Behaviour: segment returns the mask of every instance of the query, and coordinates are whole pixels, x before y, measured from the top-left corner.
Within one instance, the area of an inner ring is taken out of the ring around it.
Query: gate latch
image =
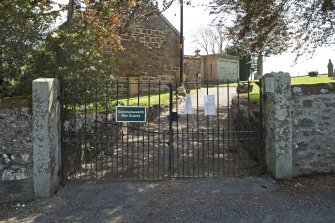
[[[172,121],[178,121],[178,113],[176,112],[172,112],[171,115],[172,116],[168,118]]]

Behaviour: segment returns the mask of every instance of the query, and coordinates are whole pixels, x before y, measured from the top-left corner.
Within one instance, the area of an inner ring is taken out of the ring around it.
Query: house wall
[[[207,81],[212,82],[216,82],[218,79],[224,81],[228,79],[235,82],[237,80],[239,72],[239,58],[234,56],[223,55],[219,55],[215,54],[216,55],[194,56],[185,56],[185,71],[188,80],[196,80],[197,78],[195,74],[200,73],[201,75],[201,81],[205,82]],[[221,73],[226,69],[222,69],[222,64],[220,68],[219,63],[237,63],[236,73],[236,77],[233,78],[229,77],[224,73]]]
[[[292,112],[293,144],[292,152],[293,156],[293,175],[296,176],[318,172],[335,172],[335,88],[335,84],[319,84],[317,85],[308,85],[292,86],[292,97],[291,108]]]
[[[217,81],[217,71],[216,73],[217,67],[217,61],[219,58],[219,56],[217,55],[207,55],[209,56],[205,56],[205,70],[203,80],[206,81]]]
[[[217,66],[216,75],[219,81],[223,81],[236,82],[238,79],[239,81],[239,61],[235,59],[227,58],[221,58],[217,60]]]
[[[186,81],[189,86],[185,86],[187,87],[191,87],[192,88],[197,87],[197,82],[199,86],[200,82],[201,84],[203,74],[202,74],[201,70],[202,58],[201,56],[185,56],[184,59],[184,66],[186,78]]]
[[[117,78],[122,84],[122,82],[126,83],[130,77],[138,77],[141,83],[153,82],[157,82],[167,83],[174,80],[179,72],[179,35],[175,29],[167,22],[165,18],[160,15],[154,15],[144,22],[133,24],[129,33],[122,36],[122,45],[125,51],[121,51],[113,55],[118,59],[118,63],[116,67]],[[144,85],[139,89],[141,94],[149,90]],[[154,91],[158,91],[158,85],[150,90]],[[127,83],[122,87],[128,88]]]

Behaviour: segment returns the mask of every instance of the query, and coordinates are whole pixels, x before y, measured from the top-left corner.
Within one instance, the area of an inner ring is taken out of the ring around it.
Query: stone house
[[[187,78],[187,82],[201,82],[212,81],[214,82],[218,80],[223,81],[236,82],[239,78],[239,57],[235,56],[215,54],[211,55],[204,55],[186,56],[184,57],[185,69],[185,73]]]
[[[148,82],[152,83],[150,92],[158,92],[158,85],[159,81],[164,84],[175,80],[175,79],[179,73],[179,33],[176,29],[162,14],[158,13],[141,22],[134,22],[130,26],[130,31],[122,36],[122,45],[125,49],[113,55],[117,58],[116,73],[120,88],[132,95],[137,94],[139,89],[139,93],[146,93],[148,90]],[[142,85],[138,86],[138,79]],[[160,85],[165,87],[167,85]]]

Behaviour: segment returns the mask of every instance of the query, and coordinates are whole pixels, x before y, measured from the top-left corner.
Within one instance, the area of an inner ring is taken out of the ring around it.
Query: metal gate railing
[[[242,83],[233,84],[226,82],[184,83],[184,89],[180,88],[180,83],[127,82],[97,81],[84,82],[76,81],[61,81],[62,156],[64,178],[69,179],[91,180],[102,179],[135,179],[156,180],[174,177],[196,177],[237,176],[249,174],[261,166],[264,160],[262,129],[262,101],[254,102],[257,98],[261,98],[262,92],[261,87],[256,93],[251,93],[251,86],[257,88],[256,83],[244,82],[244,92],[240,90],[236,91],[236,84],[240,87]],[[121,123],[115,121],[115,108],[120,105],[127,106],[147,106],[147,121],[143,123]],[[189,94],[185,98],[185,89]]]

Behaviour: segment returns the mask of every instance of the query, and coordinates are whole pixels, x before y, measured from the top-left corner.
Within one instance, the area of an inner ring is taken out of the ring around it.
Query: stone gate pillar
[[[280,72],[278,73],[273,73],[265,74],[263,78],[264,88],[264,100],[265,116],[264,120],[265,136],[265,146],[266,160],[269,172],[277,179],[288,179],[292,178],[292,124],[290,104],[291,98],[291,76],[287,73]]]
[[[37,79],[33,81],[33,101],[32,105],[33,109],[33,159],[34,185],[34,191],[36,196],[41,197],[48,197],[53,195],[58,188],[60,181],[61,159],[60,127],[60,109],[59,102],[57,99],[59,95],[59,81],[56,79],[48,78],[46,79]]]

